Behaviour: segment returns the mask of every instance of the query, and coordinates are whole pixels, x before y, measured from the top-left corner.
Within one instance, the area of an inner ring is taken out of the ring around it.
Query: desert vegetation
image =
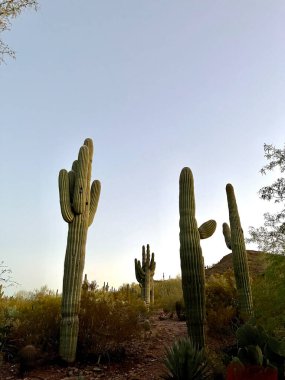
[[[183,297],[181,277],[173,279],[154,281],[155,303],[148,308],[141,298],[141,289],[138,284],[124,284],[118,290],[108,291],[93,285],[85,282],[82,290],[79,315],[79,330],[77,352],[77,361],[84,363],[106,363],[115,359],[125,360],[126,348],[131,340],[145,340],[145,325],[152,315],[156,318],[185,321],[185,306]],[[2,361],[18,363],[20,349],[31,344],[39,350],[39,359],[51,363],[58,362],[59,358],[58,354],[60,337],[61,303],[61,295],[44,287],[33,292],[25,293],[21,292],[12,297],[7,297],[2,293],[0,301],[0,336]],[[238,297],[230,256],[227,262],[210,268],[212,274],[208,275],[206,270],[205,292],[206,296],[206,329],[205,333],[206,349],[201,357],[195,350],[195,358],[207,357],[208,369],[212,370],[212,376],[226,376],[226,370],[237,352],[236,339],[237,330],[243,325],[238,311]],[[271,338],[285,339],[284,318],[284,307],[280,300],[285,291],[282,268],[285,264],[283,257],[268,255],[267,259],[255,252],[256,260],[266,261],[267,269],[263,272],[255,274],[252,286],[255,313],[254,326],[261,326]],[[180,346],[176,344],[174,351],[169,347],[168,355],[174,352],[177,357],[169,359],[171,363],[175,360],[179,363]],[[181,348],[186,352],[193,352],[193,346],[186,350],[184,341]],[[207,348],[207,342],[211,342],[211,346]],[[203,369],[202,373],[210,372]],[[282,344],[278,349],[283,350]]]
[[[90,187],[93,144],[91,139],[86,139],[70,171],[62,170],[59,176],[60,203],[63,219],[69,224],[62,293],[54,292],[46,286],[32,292],[20,292],[10,297],[4,295],[3,287],[9,280],[10,271],[2,265],[0,292],[0,363],[18,363],[21,376],[37,365],[52,363],[63,365],[94,363],[98,366],[117,360],[122,361],[126,359],[130,342],[141,345],[151,338],[153,322],[157,320],[178,321],[188,327],[186,336],[177,338],[172,346],[165,349],[161,358],[166,367],[160,378],[177,380],[206,379],[284,379],[285,347],[285,308],[284,304],[285,286],[284,276],[285,262],[284,255],[267,252],[255,252],[246,250],[246,244],[240,220],[234,188],[230,183],[226,187],[230,225],[224,222],[223,230],[226,245],[232,252],[211,268],[205,268],[200,241],[211,236],[216,231],[216,222],[211,219],[198,227],[196,220],[194,178],[190,168],[184,168],[181,172],[179,185],[180,245],[181,275],[173,279],[154,279],[156,265],[149,244],[142,247],[142,260],[135,259],[133,269],[138,283],[124,284],[118,289],[111,288],[107,282],[100,289],[95,280],[89,282],[87,276],[83,278],[85,249],[88,228],[92,223],[98,204],[100,192],[100,181],[94,181]],[[280,235],[284,234],[284,224],[275,227],[272,238],[277,237],[280,246]],[[281,181],[278,186],[278,202],[284,199],[280,186]],[[278,150],[279,165],[284,165],[284,155],[280,159]],[[251,239],[258,235],[257,229]]]

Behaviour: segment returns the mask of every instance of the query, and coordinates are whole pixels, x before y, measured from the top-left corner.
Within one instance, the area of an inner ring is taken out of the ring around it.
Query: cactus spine
[[[226,189],[228,204],[230,224],[230,228],[225,222],[223,225],[223,231],[227,248],[232,249],[233,265],[237,289],[239,301],[239,308],[243,317],[248,317],[253,315],[253,305],[249,273],[247,256],[243,232],[238,211],[234,190],[233,186],[230,184],[226,184]]]
[[[135,259],[135,270],[136,278],[140,285],[141,289],[141,297],[146,303],[148,306],[150,303],[154,304],[154,283],[153,278],[155,270],[156,264],[154,260],[154,252],[150,257],[150,248],[148,243],[146,252],[145,250],[145,246],[142,246],[142,264],[139,260]]]
[[[200,244],[200,239],[208,238],[213,234],[216,228],[216,222],[212,220],[207,221],[198,228],[195,215],[194,179],[190,168],[185,167],[181,172],[179,183],[179,201],[180,223],[180,255],[182,279],[182,286],[185,305],[188,334],[193,343],[199,348],[205,347],[205,328],[206,318],[205,295],[205,276],[204,261]]]
[[[59,173],[59,191],[61,211],[63,218],[68,224],[68,232],[66,252],[64,266],[63,289],[62,294],[60,336],[60,344],[59,351],[61,358],[65,361],[70,363],[75,360],[79,323],[78,318],[82,285],[82,280],[85,258],[85,250],[88,228],[92,223],[96,212],[99,199],[101,186],[99,181],[95,180],[90,187],[91,173],[93,150],[93,143],[91,139],[86,139],[83,146],[79,149],[78,159],[73,162],[72,170],[68,172],[63,168]]]

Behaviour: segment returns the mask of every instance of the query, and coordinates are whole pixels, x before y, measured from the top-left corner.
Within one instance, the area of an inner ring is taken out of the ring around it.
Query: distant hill
[[[267,264],[267,259],[269,256],[269,254],[259,251],[247,250],[247,254],[249,266],[250,273],[251,277],[255,277],[261,274],[265,271]],[[218,263],[210,267],[205,269],[206,278],[213,274],[218,274],[216,273],[222,274],[229,270],[233,270],[232,256],[232,252],[223,257]]]

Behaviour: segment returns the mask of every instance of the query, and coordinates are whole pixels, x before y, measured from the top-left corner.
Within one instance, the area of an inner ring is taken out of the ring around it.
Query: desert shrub
[[[45,351],[57,351],[59,334],[60,312],[60,297],[56,297],[53,293],[43,288],[42,290],[36,291],[28,298],[15,297],[9,299],[7,312],[12,323],[11,338],[18,349],[28,344],[32,344]]]
[[[116,299],[120,299],[120,300],[129,302],[130,303],[136,303],[141,297],[141,291],[139,285],[134,283],[130,283],[132,284],[124,284],[120,287],[119,287],[118,291],[114,292]]]
[[[224,274],[214,274],[209,277],[206,282],[206,300],[207,322],[210,335],[215,335],[223,333],[233,333],[232,326],[233,322],[237,316],[237,295],[233,275],[230,271]]]
[[[206,281],[206,299],[207,321],[210,333],[222,333],[227,331],[231,331],[232,320],[237,316],[237,296],[234,277],[232,271],[229,271],[224,274],[215,274],[210,276]],[[161,308],[166,312],[171,312],[176,311],[177,315],[183,319],[184,309],[184,304],[181,280],[178,276],[176,279],[172,279],[155,282],[155,308]]]
[[[166,312],[175,312],[175,306],[176,302],[183,299],[181,279],[178,275],[175,279],[171,279],[159,281],[155,281],[154,286],[154,296],[155,294],[154,303],[154,307],[162,309]]]
[[[13,318],[8,307],[7,306],[7,300],[4,296],[0,300],[0,350],[1,358],[11,359],[15,356],[16,348],[10,338],[11,332],[13,325]]]
[[[61,298],[51,293],[50,294],[43,292],[36,292],[32,298],[24,302],[18,316],[16,326],[16,332],[21,346],[32,344],[46,352],[52,351],[53,352],[57,351],[59,340],[60,309]]]
[[[226,373],[226,369],[223,355],[222,354],[217,348],[207,348],[206,352],[208,363],[208,365],[210,369],[211,375],[211,379],[216,380],[223,380],[225,377]]]
[[[140,334],[140,330],[139,325],[140,315],[146,312],[144,303],[138,299],[131,303],[127,301],[120,299],[120,295],[112,292],[98,292],[96,293],[88,292],[81,298],[81,308],[79,318],[79,323],[78,352],[81,358],[93,358],[104,355],[117,351],[123,347],[125,342],[129,341]]]
[[[179,301],[176,301],[175,306],[176,314],[179,320],[181,321],[185,321],[186,319],[185,306],[184,299],[183,299]]]
[[[124,291],[118,292],[95,291],[82,292],[81,307],[79,317],[78,355],[82,359],[91,355],[96,356],[119,350],[128,341],[140,334],[140,322],[147,314],[144,303],[134,294],[128,302]],[[9,359],[14,357],[20,348],[29,344],[33,344],[44,352],[58,354],[61,297],[56,295],[45,287],[38,291],[25,293],[9,298],[1,297],[0,302],[0,351]]]
[[[20,296],[9,297],[4,297],[0,303],[0,346],[1,350],[5,355],[6,359],[11,359],[15,356],[19,349],[28,344],[32,344],[40,348],[46,352],[57,352],[60,315],[60,298],[43,288],[43,290],[34,292],[29,294],[29,298],[25,298]]]

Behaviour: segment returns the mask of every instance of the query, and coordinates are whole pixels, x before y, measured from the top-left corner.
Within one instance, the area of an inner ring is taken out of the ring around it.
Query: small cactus
[[[154,303],[154,283],[153,278],[155,270],[156,264],[154,260],[154,252],[150,257],[150,248],[147,243],[147,250],[145,253],[145,246],[142,247],[142,264],[139,260],[135,259],[135,270],[136,278],[140,285],[141,289],[141,297],[146,303],[148,306],[150,303]]]
[[[20,363],[20,367],[19,371],[21,376],[25,375],[26,372],[36,367],[37,361],[39,358],[39,351],[32,345],[26,345],[18,352],[18,356]]]
[[[85,295],[87,293],[89,288],[89,284],[87,276],[87,274],[85,274],[84,279],[82,286],[82,290]]]
[[[108,281],[106,284],[105,281],[102,288],[103,292],[108,292],[109,290],[109,286]]]

